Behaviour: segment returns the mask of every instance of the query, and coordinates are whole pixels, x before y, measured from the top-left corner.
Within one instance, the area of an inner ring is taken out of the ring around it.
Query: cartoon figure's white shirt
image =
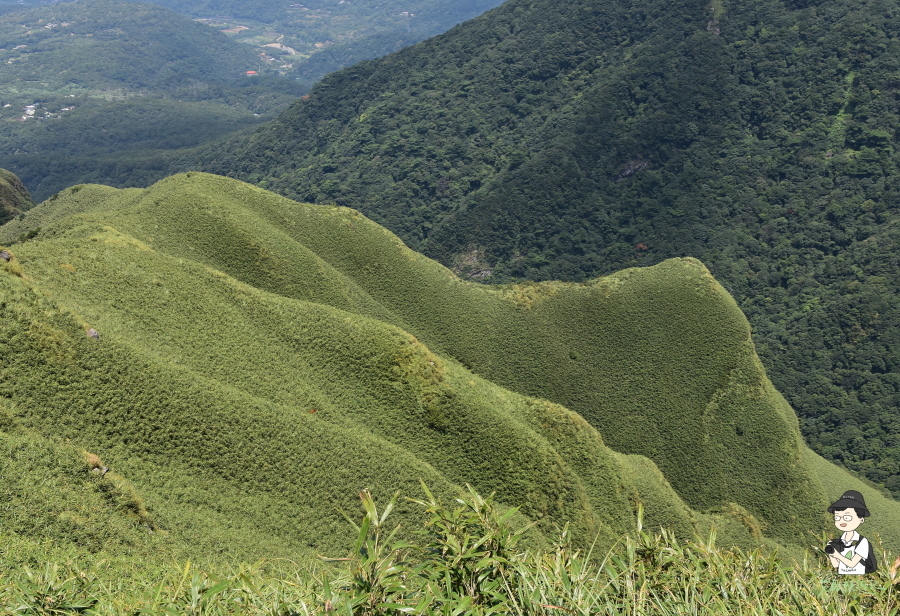
[[[854,555],[858,554],[862,557],[855,567],[848,567],[844,564],[840,563],[837,571],[841,574],[858,574],[860,575],[865,573],[865,566],[863,561],[868,557],[870,546],[868,540],[860,537],[859,532],[853,531],[850,541],[857,541],[856,545],[848,548],[844,548],[841,552],[845,557],[852,560]],[[842,540],[847,541],[846,537],[842,537]]]

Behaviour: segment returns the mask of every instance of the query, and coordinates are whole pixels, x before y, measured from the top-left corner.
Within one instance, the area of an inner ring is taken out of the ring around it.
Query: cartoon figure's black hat
[[[841,498],[829,507],[828,511],[832,513],[850,508],[856,509],[859,516],[865,518],[869,517],[870,514],[865,504],[862,494],[857,491],[849,490],[844,493]]]

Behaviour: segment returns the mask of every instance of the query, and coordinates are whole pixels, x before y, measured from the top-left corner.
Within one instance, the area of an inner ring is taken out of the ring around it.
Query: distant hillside
[[[395,232],[407,243],[463,275],[486,281],[561,279],[578,281],[633,265],[650,265],[679,255],[701,258],[737,299],[753,325],[755,340],[773,379],[801,416],[804,436],[818,452],[898,492],[900,376],[900,264],[897,260],[898,122],[897,46],[900,39],[900,9],[896,1],[825,0],[821,2],[589,1],[535,3],[512,0],[492,12],[418,46],[329,76],[312,93],[254,136],[207,153],[205,170],[239,177],[300,200],[353,206]]]
[[[551,283],[490,288],[461,280],[444,267],[409,250],[393,235],[351,209],[300,204],[234,180],[203,174],[182,174],[143,190],[75,185],[0,229],[0,238],[14,258],[1,266],[0,402],[7,415],[0,427],[11,439],[30,433],[88,450],[132,483],[172,553],[237,558],[341,552],[347,536],[340,511],[355,511],[356,493],[365,486],[382,500],[395,491],[416,496],[420,478],[445,498],[468,482],[541,524],[532,542],[567,521],[575,541],[608,543],[633,525],[637,504],[642,504],[648,527],[666,526],[685,536],[717,526],[721,543],[749,545],[766,538],[798,551],[825,526],[824,506],[850,479],[821,481],[822,467],[806,455],[793,412],[768,381],[751,344],[747,322],[734,302],[697,260],[679,259],[578,284]],[[900,546],[894,504],[883,501],[878,528],[890,546]],[[399,520],[409,519],[415,509],[399,506]]]
[[[175,171],[193,168],[191,148],[263,122],[308,90],[309,85],[324,74],[360,60],[383,55],[440,32],[497,4],[499,0],[472,0],[448,3],[444,0],[416,0],[401,7],[375,2],[312,2],[307,4],[158,2],[154,4],[91,0],[27,9],[32,3],[0,7],[0,51],[0,76],[8,86],[0,100],[0,140],[0,164],[17,172],[40,200],[73,184],[91,182],[123,186],[145,186]]]
[[[501,0],[405,0],[401,2],[387,2],[380,0],[335,4],[329,0],[312,0],[304,4],[304,8],[322,15],[325,19],[297,21],[289,37],[292,43],[309,45],[312,39],[311,27],[319,24],[330,29],[332,35],[321,42],[315,43],[308,58],[294,60],[291,75],[305,84],[313,84],[328,74],[359,62],[383,56],[447,31],[457,24],[473,18],[501,4]]]
[[[88,0],[19,11],[0,17],[0,79],[6,85],[0,96],[0,165],[17,173],[40,200],[72,184],[95,179],[107,160],[113,167],[138,152],[164,151],[194,146],[254,124],[287,105],[300,92],[294,84],[274,77],[246,78],[246,70],[268,71],[257,52],[208,26],[158,6],[114,0]],[[119,180],[124,184],[147,184],[159,177],[146,178],[154,170],[145,168]]]
[[[201,83],[232,81],[260,65],[257,54],[246,46],[234,44],[228,37],[214,29],[152,4],[106,0],[83,0],[78,2],[62,3],[5,16],[0,21],[0,41],[4,82],[42,83],[49,91],[65,87],[65,94],[82,94],[84,90],[104,91],[121,96],[138,93],[143,87],[172,92],[194,88]]]
[[[404,0],[400,2],[386,2],[382,0],[356,0],[352,2],[333,0],[308,0],[303,3],[274,3],[269,0],[154,0],[152,4],[165,7],[209,25],[262,52],[267,68],[300,80],[306,87],[328,73],[361,61],[385,55],[447,30],[457,24],[500,4],[500,0]],[[26,7],[54,4],[53,0],[0,0],[0,12],[11,12]]]

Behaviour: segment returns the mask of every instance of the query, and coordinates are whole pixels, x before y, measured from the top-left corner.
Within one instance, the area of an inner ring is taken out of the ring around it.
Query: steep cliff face
[[[0,169],[0,225],[34,206],[30,193],[16,175],[6,170]]]

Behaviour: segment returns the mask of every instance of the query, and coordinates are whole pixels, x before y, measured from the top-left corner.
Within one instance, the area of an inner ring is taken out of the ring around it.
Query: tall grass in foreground
[[[519,549],[519,542],[528,529],[511,527],[511,510],[501,512],[490,497],[484,498],[472,490],[452,507],[441,505],[426,488],[426,500],[417,501],[429,516],[417,542],[395,542],[396,528],[389,528],[388,519],[397,497],[380,512],[367,490],[360,494],[365,513],[349,558],[323,558],[324,567],[316,570],[284,569],[276,576],[264,562],[220,577],[196,570],[190,563],[139,593],[93,571],[54,564],[9,573],[0,586],[3,614],[60,615],[64,614],[201,615],[246,615],[293,616],[312,614],[374,615],[415,614],[498,614],[531,615],[596,614],[681,616],[689,614],[720,615],[894,615],[900,613],[895,577],[899,559],[893,563],[882,550],[879,572],[858,579],[836,576],[819,552],[800,563],[783,561],[774,553],[716,548],[714,532],[706,541],[679,542],[666,530],[651,534],[639,526],[634,536],[626,536],[604,556],[573,549],[563,528],[554,550],[540,553]]]

